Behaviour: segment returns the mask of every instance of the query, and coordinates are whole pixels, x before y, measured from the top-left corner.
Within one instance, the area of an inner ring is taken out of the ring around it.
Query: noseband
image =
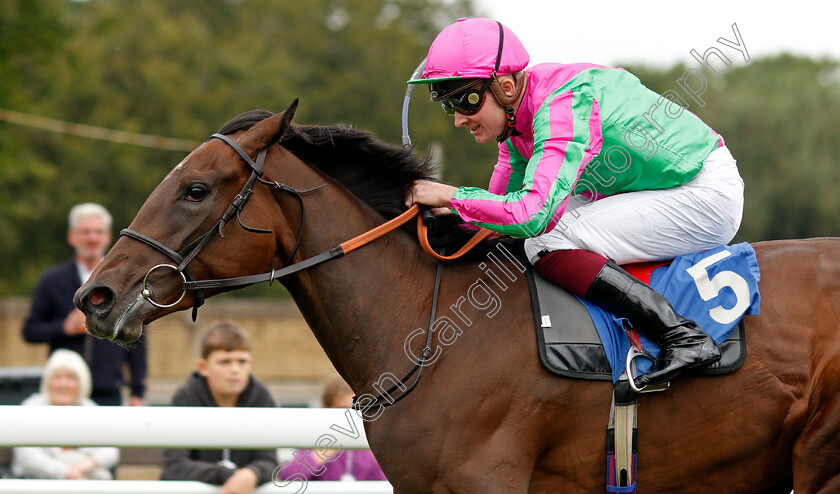
[[[192,315],[193,321],[196,321],[197,311],[204,302],[205,298],[200,288],[190,285],[198,282],[188,266],[216,234],[225,239],[224,227],[235,215],[241,227],[248,232],[262,234],[271,233],[273,231],[246,226],[241,220],[241,212],[253,193],[254,185],[258,182],[289,193],[297,197],[301,205],[301,221],[296,245],[283,266],[288,266],[299,248],[302,240],[304,225],[304,209],[301,194],[313,191],[325,186],[326,184],[307,190],[299,191],[284,184],[263,179],[263,167],[268,147],[259,151],[255,162],[232,138],[217,133],[212,135],[209,139],[219,139],[234,149],[252,170],[250,177],[214,226],[195,240],[177,252],[157,240],[128,228],[122,230],[119,235],[132,238],[152,247],[170,258],[175,264],[159,264],[151,268],[144,277],[140,295],[155,307],[164,308],[173,307],[182,301],[188,290],[194,290],[195,298]],[[177,301],[169,304],[163,304],[154,300],[152,291],[148,283],[149,275],[158,268],[170,268],[183,278],[183,291]],[[210,282],[225,280],[206,280]]]

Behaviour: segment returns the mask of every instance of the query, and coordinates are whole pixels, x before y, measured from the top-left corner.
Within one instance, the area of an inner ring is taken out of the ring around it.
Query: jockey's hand
[[[457,188],[446,184],[424,180],[415,180],[406,195],[405,205],[410,207],[414,204],[426,205],[435,208],[449,208],[451,200]]]

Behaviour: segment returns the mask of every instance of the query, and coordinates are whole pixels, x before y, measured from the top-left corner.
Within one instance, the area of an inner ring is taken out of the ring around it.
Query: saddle
[[[637,400],[639,391],[631,384],[635,373],[642,373],[649,369],[659,348],[640,334],[631,349],[628,330],[629,322],[573,295],[543,278],[526,262],[540,359],[544,367],[553,374],[568,378],[612,381],[614,385],[610,416],[606,431],[606,493],[631,494],[636,492],[638,434],[637,423]],[[678,313],[694,320],[718,343],[722,354],[721,360],[707,367],[689,370],[684,374],[695,376],[719,375],[733,372],[742,366],[746,358],[746,341],[743,314],[758,314],[760,302],[758,290],[759,271],[754,251],[748,243],[724,246],[699,254],[677,258],[667,265],[651,263],[643,269],[627,269],[631,274],[650,285],[668,299]],[[661,385],[646,392],[668,389]],[[647,359],[635,359],[641,354]]]
[[[757,314],[760,301],[757,284],[760,276],[752,247],[745,243],[717,248],[700,254],[679,257],[669,264],[650,263],[642,269],[627,269],[634,275],[662,293],[680,314],[694,320],[720,345],[722,359],[708,367],[689,370],[685,375],[710,376],[731,373],[742,366],[746,357],[746,339],[742,316],[746,314]],[[586,301],[545,280],[529,266],[527,277],[529,282],[540,360],[548,371],[561,377],[617,382],[627,368],[627,356],[632,346],[625,332],[629,322]],[[640,335],[643,349],[651,354],[647,359],[637,359],[639,374],[649,370],[660,347],[655,343]]]
[[[543,366],[550,372],[561,377],[592,380],[613,381],[613,369],[589,311],[580,298],[541,277],[533,268],[528,268],[528,274],[538,345],[538,353]],[[746,338],[742,319],[732,334],[720,346],[722,356],[721,360],[709,366],[690,370],[682,374],[686,376],[708,376],[725,374],[733,372],[742,366],[746,358]]]

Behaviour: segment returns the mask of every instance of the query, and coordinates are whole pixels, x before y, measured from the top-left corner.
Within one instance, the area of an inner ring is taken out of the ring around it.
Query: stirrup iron
[[[648,385],[638,388],[635,383],[636,371],[635,373],[636,367],[634,360],[639,357],[647,359],[655,363],[655,358],[649,353],[643,350],[638,350],[635,346],[631,345],[630,349],[627,356],[625,371],[628,378],[629,384],[633,391],[640,394],[664,391],[670,388],[670,382],[668,382],[652,385]]]

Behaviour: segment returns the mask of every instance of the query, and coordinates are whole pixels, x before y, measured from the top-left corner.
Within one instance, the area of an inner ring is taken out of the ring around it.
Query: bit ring
[[[181,302],[186,294],[186,290],[184,290],[178,300],[170,304],[162,304],[153,300],[151,291],[148,287],[147,282],[149,275],[155,270],[159,268],[166,267],[173,269],[182,277],[184,283],[188,282],[187,281],[183,271],[178,271],[178,267],[168,264],[160,264],[153,267],[148,271],[143,280],[140,296],[146,300],[154,306],[160,308],[169,308],[174,306]]]

